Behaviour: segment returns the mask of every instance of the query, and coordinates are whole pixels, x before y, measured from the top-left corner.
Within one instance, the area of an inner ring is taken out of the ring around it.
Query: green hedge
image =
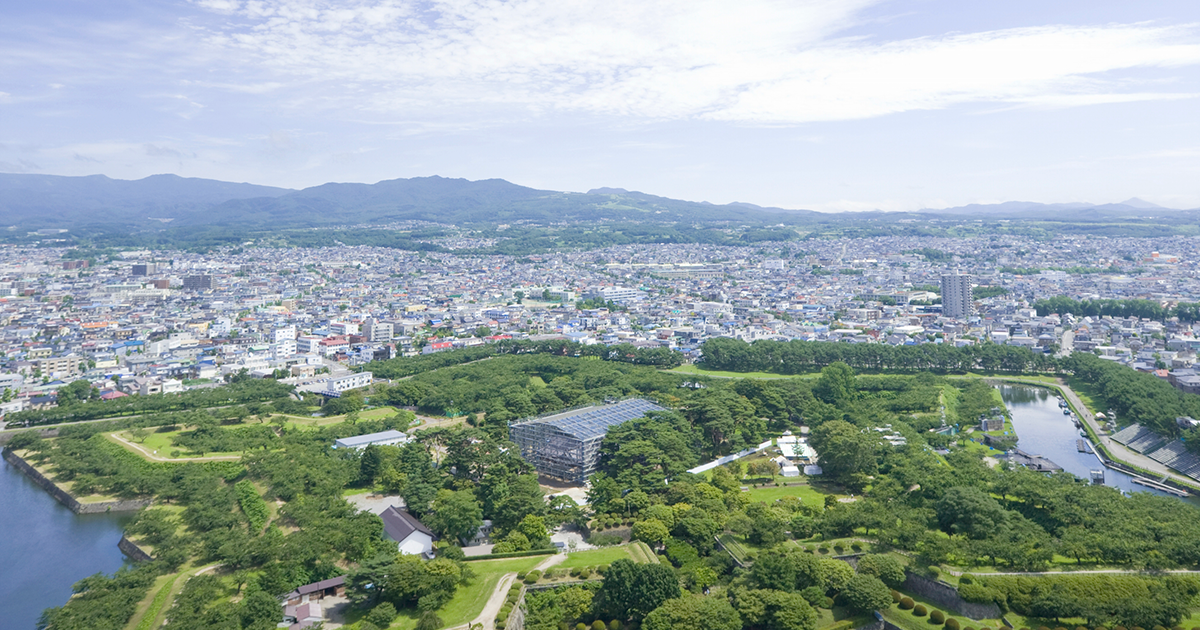
[[[534,550],[515,552],[497,553],[478,556],[465,557],[463,561],[474,561],[506,558],[525,557],[543,555],[551,555],[557,553],[557,548],[546,548]]]

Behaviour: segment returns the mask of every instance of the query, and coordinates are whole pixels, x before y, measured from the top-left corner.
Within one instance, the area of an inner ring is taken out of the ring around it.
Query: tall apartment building
[[[147,276],[156,274],[158,271],[156,263],[146,263],[144,264],[134,264],[132,267],[132,276]]]
[[[200,275],[196,276],[188,276],[184,278],[183,287],[186,290],[202,291],[203,290],[212,290],[215,286],[215,280],[213,276],[209,275]]]
[[[392,338],[394,333],[392,322],[388,321],[384,321],[373,318],[367,318],[363,324],[363,333],[369,343],[389,342]]]
[[[943,316],[962,319],[970,316],[973,312],[971,276],[966,274],[942,274],[941,281]]]

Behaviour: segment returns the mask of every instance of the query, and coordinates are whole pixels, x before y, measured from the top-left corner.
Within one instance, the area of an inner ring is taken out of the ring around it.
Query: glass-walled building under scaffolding
[[[591,406],[545,416],[510,425],[510,438],[520,447],[523,458],[535,466],[539,473],[556,478],[581,484],[595,471],[598,461],[600,445],[609,428],[627,421],[640,418],[653,411],[666,411],[661,407],[646,399],[629,399],[615,403]]]

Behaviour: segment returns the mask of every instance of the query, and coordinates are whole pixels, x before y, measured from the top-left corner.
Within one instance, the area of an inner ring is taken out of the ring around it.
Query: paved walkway
[[[1108,452],[1117,460],[1153,473],[1173,479],[1188,486],[1194,486],[1197,481],[1173,471],[1167,466],[1129,448],[1115,441],[1109,436],[1103,433],[1099,424],[1092,413],[1078,396],[1060,377],[1057,382],[1066,399],[1072,404],[1080,416],[1088,425]]]

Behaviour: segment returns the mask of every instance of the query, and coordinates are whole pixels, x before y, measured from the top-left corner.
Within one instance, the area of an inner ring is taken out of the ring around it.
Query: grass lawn
[[[141,443],[134,439],[128,431],[119,431],[105,434],[108,439],[134,453],[145,458],[144,454],[127,444],[114,438],[118,436],[149,451],[158,457],[183,461],[193,458],[206,457],[238,457],[243,454],[239,452],[209,452],[201,454],[189,451],[183,447],[171,445],[171,439],[185,430],[160,433],[149,433]],[[176,451],[178,455],[173,455]]]
[[[752,501],[761,501],[769,504],[788,496],[798,496],[804,504],[816,506],[823,509],[824,498],[828,493],[817,490],[809,484],[782,487],[766,486],[745,491]]]
[[[847,609],[836,606],[832,609],[817,608],[815,609],[818,615],[817,628],[827,627],[839,622],[852,619],[855,623],[854,627],[861,627],[874,621],[873,616],[865,615],[852,615]]]
[[[746,378],[769,379],[804,378],[813,378],[820,375],[820,371],[791,375],[783,375],[774,373],[760,372],[736,372],[712,370],[707,370],[695,365],[685,365],[667,371],[689,374],[708,376],[722,378]]]
[[[468,623],[480,614],[502,576],[507,573],[527,572],[546,559],[545,555],[521,558],[477,561],[466,564],[476,574],[466,586],[460,587],[454,596],[438,613],[447,628]],[[408,625],[398,625],[394,623],[391,628],[408,628]],[[412,619],[412,626],[415,627],[416,615]],[[403,617],[396,622],[404,621]]]
[[[610,546],[592,550],[570,552],[566,559],[554,568],[573,568],[592,567],[610,563],[619,559],[629,559],[637,561],[631,552],[631,545]]]

